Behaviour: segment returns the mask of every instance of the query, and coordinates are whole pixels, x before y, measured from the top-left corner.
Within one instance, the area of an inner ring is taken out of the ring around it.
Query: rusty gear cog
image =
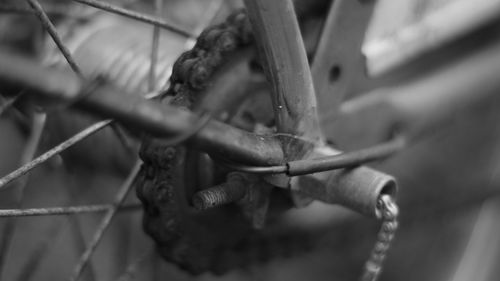
[[[245,238],[255,234],[250,223],[236,206],[228,206],[208,211],[197,211],[190,204],[190,198],[185,189],[185,178],[190,176],[190,171],[186,167],[186,158],[187,150],[181,146],[165,146],[155,139],[147,137],[143,139],[140,155],[144,163],[137,180],[137,194],[144,206],[144,214],[143,225],[146,232],[156,241],[160,254],[166,259],[193,273],[201,273],[206,271],[223,272],[232,267],[247,263],[246,259],[238,259],[238,249],[244,252],[246,243]],[[230,15],[225,23],[208,28],[200,35],[194,48],[180,56],[174,65],[169,87],[164,96],[172,96],[171,103],[177,106],[192,109],[213,73],[224,61],[224,57],[235,50],[252,44],[252,36],[246,15],[242,10]]]

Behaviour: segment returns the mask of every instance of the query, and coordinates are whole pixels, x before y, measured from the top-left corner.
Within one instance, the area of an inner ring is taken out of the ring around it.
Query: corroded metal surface
[[[190,195],[186,194],[184,178],[190,171],[185,171],[185,149],[181,147],[166,147],[152,139],[148,138],[143,140],[141,154],[144,164],[137,185],[137,194],[145,206],[144,228],[155,240],[163,257],[194,273],[200,273],[206,271],[224,271],[231,267],[244,261],[237,261],[231,251],[237,247],[252,230],[251,225],[237,209],[229,212],[230,207],[216,209],[210,212],[199,212],[190,206]],[[196,94],[206,87],[207,81],[215,70],[223,63],[223,56],[239,47],[249,44],[251,40],[245,14],[240,12],[230,17],[227,22],[205,30],[198,40],[194,48],[181,56],[174,66],[170,87],[166,94],[174,97],[172,103],[178,106],[192,108],[198,98]]]
[[[339,169],[299,176],[292,178],[291,187],[295,191],[308,196],[314,199],[330,204],[339,204],[353,210],[368,216],[376,218],[380,216],[377,206],[377,203],[381,194],[388,194],[395,196],[397,188],[396,180],[391,176],[371,168],[365,166],[343,169]],[[311,157],[324,157],[338,154],[339,152],[328,147],[322,147],[317,149],[312,153]]]

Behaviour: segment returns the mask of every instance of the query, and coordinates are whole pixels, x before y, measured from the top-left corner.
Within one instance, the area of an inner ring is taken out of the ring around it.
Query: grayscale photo
[[[340,281],[500,281],[500,0],[0,0],[0,281]]]

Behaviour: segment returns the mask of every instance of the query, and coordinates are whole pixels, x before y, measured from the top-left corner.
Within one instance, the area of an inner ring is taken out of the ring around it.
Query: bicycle
[[[365,30],[375,4],[364,2],[337,1],[333,4],[323,32],[336,36],[321,36],[310,75],[305,51],[291,2],[246,1],[250,20],[256,32],[257,42],[265,50],[260,62],[274,86],[273,96],[274,122],[267,117],[268,124],[277,126],[277,134],[269,135],[270,129],[252,128],[265,132],[257,135],[225,124],[217,119],[228,121],[242,112],[225,112],[219,116],[215,113],[221,109],[205,98],[198,100],[193,95],[205,87],[210,76],[212,80],[206,98],[224,101],[223,107],[237,102],[242,96],[228,96],[242,84],[248,84],[253,70],[246,67],[254,52],[247,48],[237,53],[231,61],[219,71],[223,54],[233,52],[236,47],[249,45],[251,40],[245,14],[234,14],[228,22],[203,33],[193,51],[184,54],[173,67],[169,90],[162,94],[163,106],[132,95],[125,96],[101,79],[85,81],[72,74],[38,67],[28,61],[11,56],[2,56],[0,61],[9,67],[8,71],[2,71],[0,77],[9,84],[24,85],[49,99],[60,100],[105,117],[112,117],[129,126],[166,139],[154,140],[146,137],[142,142],[141,157],[145,164],[140,171],[137,163],[112,206],[93,206],[77,210],[52,210],[61,213],[84,211],[107,210],[102,226],[85,252],[73,275],[73,280],[79,277],[107,225],[125,198],[135,176],[139,174],[138,194],[145,207],[145,229],[160,245],[162,256],[193,272],[215,271],[222,272],[251,260],[269,259],[263,253],[256,253],[257,257],[245,257],[239,262],[230,252],[214,258],[223,249],[243,248],[243,252],[251,250],[244,245],[259,245],[268,239],[241,242],[253,229],[262,227],[272,191],[271,185],[286,189],[273,197],[281,198],[291,196],[293,204],[300,206],[308,203],[309,199],[300,194],[332,203],[340,203],[366,214],[381,218],[380,201],[389,207],[395,192],[395,181],[388,175],[357,165],[389,156],[407,145],[406,139],[397,138],[371,148],[355,152],[340,154],[327,145],[319,130],[320,124],[315,112],[316,96],[319,100],[318,109],[327,118],[337,117],[335,112],[326,109],[332,105],[338,105],[351,86],[361,57],[359,53],[350,54],[350,49],[340,49],[328,56],[337,36],[344,37],[339,22],[356,19],[356,29]],[[184,160],[192,170],[193,163],[217,164],[212,175],[204,175],[208,183],[215,174],[220,184],[228,174],[227,182],[216,186],[208,185],[198,191],[193,185],[200,184],[187,177],[182,187]],[[186,141],[187,145],[209,152],[213,161],[195,152],[190,155],[182,149],[172,149],[171,146]],[[375,252],[372,276],[377,276],[387,246],[383,242]],[[388,227],[381,241],[389,242],[397,226],[393,221],[397,210],[386,214]],[[222,221],[231,220],[228,233],[221,239],[217,236],[225,233],[224,229],[215,233],[202,224],[204,219],[223,228]],[[405,127],[389,122],[389,127],[382,131],[384,141]],[[360,31],[347,39],[356,49],[360,49],[364,36]],[[77,137],[78,140],[114,121],[108,120],[99,123]],[[53,30],[36,1],[29,1],[49,30]],[[29,166],[1,180],[1,187],[33,167]],[[362,22],[348,13],[339,14],[340,9],[354,13],[362,9],[364,14]],[[232,69],[240,76],[226,81],[227,69]],[[288,201],[269,205],[287,209],[292,205]],[[190,108],[200,116],[171,106],[166,103]],[[462,86],[478,83],[476,77],[464,82]],[[334,99],[326,95],[333,90],[340,92]],[[79,73],[77,65],[67,56],[69,64]],[[194,209],[185,198],[193,195]],[[53,86],[52,81],[65,81],[64,85]],[[321,120],[323,129],[331,126],[325,120]],[[218,205],[227,205],[210,211],[204,211]],[[353,102],[344,107],[350,109],[357,104]],[[492,61],[485,70],[482,74],[491,70]],[[51,155],[60,151],[60,147],[52,150]],[[334,130],[326,130],[330,138]],[[289,188],[289,176],[294,177]],[[490,76],[482,80],[494,81]],[[263,179],[254,175],[265,174]],[[248,222],[242,224],[242,216]],[[158,20],[148,18],[158,24]]]

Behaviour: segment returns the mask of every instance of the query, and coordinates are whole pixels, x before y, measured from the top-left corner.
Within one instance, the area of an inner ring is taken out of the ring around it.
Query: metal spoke
[[[32,8],[40,19],[45,28],[52,38],[74,72],[81,77],[83,77],[82,71],[71,54],[68,48],[63,43],[61,38],[58,34],[57,31],[47,15],[38,1],[39,0],[27,0]],[[121,142],[127,149],[130,147],[127,142],[117,129],[113,125],[113,130]]]
[[[58,154],[86,138],[102,129],[114,121],[112,120],[105,120],[96,123],[88,127],[75,135],[69,139],[61,143],[55,147],[41,155],[32,161],[26,164],[2,178],[0,180],[0,190],[6,189],[8,187],[7,184],[25,174],[34,168],[50,159],[52,157]]]
[[[134,166],[131,172],[119,190],[116,197],[111,209],[108,209],[96,231],[91,241],[88,245],[86,251],[81,255],[80,259],[75,268],[72,275],[68,280],[74,281],[78,280],[84,270],[88,264],[89,260],[91,256],[95,250],[103,235],[108,228],[111,222],[115,216],[119,207],[122,205],[127,195],[131,189],[134,180],[140,169],[142,163],[138,160]]]
[[[30,281],[34,274],[38,269],[40,264],[44,259],[43,257],[52,249],[54,244],[60,233],[63,229],[63,226],[67,224],[62,221],[57,222],[59,223],[53,225],[49,230],[45,240],[38,244],[38,246],[33,250],[26,263],[21,267],[19,277],[14,280],[25,281]],[[71,225],[71,229],[75,232],[76,241],[74,244],[78,252],[83,250],[85,244],[82,232],[74,218],[66,217]],[[89,273],[89,280],[96,280],[95,275],[93,268],[91,268],[88,273]]]
[[[0,209],[0,217],[16,217],[39,216],[45,216],[68,215],[88,213],[96,213],[108,211],[112,209],[114,205],[110,204],[103,204],[99,205],[91,205],[77,206],[59,207],[39,208],[17,209]],[[119,210],[126,211],[140,210],[141,206],[140,204],[132,204],[128,205],[125,205],[119,208]]]
[[[160,27],[177,33],[180,35],[187,37],[192,37],[191,32],[185,30],[181,27],[158,18],[128,10],[111,4],[99,1],[93,0],[71,0],[79,3],[87,5],[113,13],[127,17],[137,20],[155,25]]]
[[[26,163],[32,160],[38,148],[46,121],[46,115],[42,113],[34,113],[33,118],[33,126],[21,157],[21,163]],[[0,279],[1,279],[5,263],[9,255],[12,244],[12,239],[15,233],[17,224],[15,220],[8,220],[5,224],[2,233],[2,239],[0,247]],[[28,180],[26,179],[16,182],[16,188],[13,198],[14,198],[16,207],[21,206],[24,198],[25,188]]]
[[[53,247],[50,245],[54,245],[59,234],[67,224],[69,227],[75,240],[73,244],[77,254],[84,251],[86,244],[82,229],[77,216],[66,216],[64,221],[54,220],[59,223],[53,225],[51,229],[48,231],[49,235],[40,243],[37,246],[21,268],[19,277],[15,280],[29,281],[34,276],[44,258],[50,251]],[[63,190],[67,192],[69,202],[72,202],[83,195],[82,190],[78,188],[78,194],[73,194],[72,188],[64,188]],[[94,268],[90,263],[88,272],[86,279],[91,281],[93,280],[97,280]],[[50,208],[49,209],[39,210],[43,213],[47,213]],[[21,210],[22,214],[19,215],[27,215]],[[33,211],[39,213],[37,209]],[[37,213],[32,215],[38,215]]]
[[[63,55],[74,72],[80,76],[82,75],[81,71],[72,57],[70,52],[68,48],[64,44],[54,25],[52,23],[40,4],[37,0],[26,0],[39,18],[42,24],[52,38],[55,43]]]

